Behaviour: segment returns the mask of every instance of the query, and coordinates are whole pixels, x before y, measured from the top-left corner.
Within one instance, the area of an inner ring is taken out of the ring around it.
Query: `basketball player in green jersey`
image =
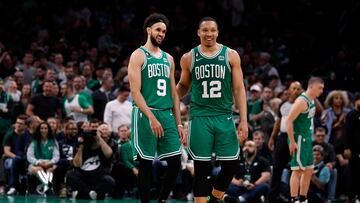
[[[175,68],[173,59],[170,55],[159,48],[163,41],[168,27],[168,20],[163,14],[154,13],[147,17],[144,22],[144,30],[147,34],[147,43],[134,51],[131,55],[128,68],[128,72],[131,94],[134,101],[132,116],[132,137],[131,142],[135,158],[140,162],[138,178],[139,191],[141,202],[150,202],[150,191],[152,172],[152,162],[156,155],[161,159],[167,161],[167,170],[159,196],[158,202],[165,202],[174,185],[180,166],[180,141],[184,142],[185,136],[181,123],[179,98],[176,91],[176,86],[174,78],[174,72]]]
[[[291,202],[307,202],[307,195],[313,172],[314,165],[313,162],[312,141],[313,125],[313,118],[315,114],[315,99],[321,95],[324,87],[324,83],[322,79],[318,77],[309,78],[307,90],[298,97],[291,108],[286,121],[286,127],[289,139],[289,149],[291,157],[290,165],[291,165],[292,174],[290,180],[290,186]]]
[[[207,202],[207,197],[210,195],[209,202],[216,202],[221,200],[236,171],[240,149],[238,140],[245,141],[248,132],[246,106],[246,96],[243,81],[243,76],[240,63],[240,58],[237,52],[221,44],[217,43],[217,38],[219,33],[217,23],[212,17],[206,17],[200,20],[197,33],[200,39],[201,44],[183,55],[180,62],[182,70],[180,81],[177,85],[177,90],[180,97],[183,97],[191,88],[190,116],[188,142],[188,151],[190,155],[194,160],[195,177],[194,180],[194,196],[197,203]],[[208,178],[211,172],[211,155],[214,152],[221,165],[221,170],[215,181],[211,194],[208,195],[209,182]],[[234,123],[231,108],[234,96],[237,108],[239,108],[241,120],[237,132]]]

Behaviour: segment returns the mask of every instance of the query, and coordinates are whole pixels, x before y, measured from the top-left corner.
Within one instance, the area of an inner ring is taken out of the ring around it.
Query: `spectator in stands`
[[[119,140],[118,145],[119,151],[121,158],[121,164],[115,165],[112,171],[112,174],[116,181],[116,186],[113,195],[122,198],[126,190],[129,194],[136,185],[136,179],[138,175],[138,164],[134,161],[130,141],[130,130],[128,125],[123,124],[119,126],[118,133]]]
[[[115,99],[115,95],[112,93],[113,83],[113,79],[110,77],[106,77],[102,79],[102,83],[101,88],[93,92],[92,96],[94,103],[94,113],[93,117],[102,121],[104,120],[104,113],[106,104],[111,101]]]
[[[15,101],[17,104],[20,100],[21,95],[21,91],[18,90],[18,87],[15,81],[10,80],[5,83],[5,90],[11,97],[14,103]]]
[[[315,202],[317,203],[326,202],[327,198],[327,184],[329,183],[330,177],[330,172],[329,168],[325,166],[324,159],[324,151],[323,147],[319,145],[315,145],[313,148],[314,166],[315,166],[313,175],[312,175],[309,189],[308,198],[309,202]]]
[[[16,81],[17,89],[20,90],[21,90],[24,84],[24,73],[21,71],[16,71],[13,76],[15,83]]]
[[[19,139],[23,135],[24,131],[25,133],[27,116],[25,115],[19,115],[16,120],[14,126],[14,130],[10,133],[8,133],[4,139],[3,145],[4,153],[1,159],[0,166],[0,184],[2,184],[0,191],[4,192],[4,184],[7,175],[8,177],[8,187],[10,188],[7,194],[9,195],[13,195],[16,193],[16,189],[19,189],[18,184],[19,178],[19,174],[21,171],[21,167],[24,167],[24,160],[17,153],[18,149],[17,143]]]
[[[250,123],[249,128],[252,130],[254,130],[256,126],[260,125],[259,124],[254,116],[258,114],[262,111],[261,101],[260,97],[261,98],[262,89],[259,84],[255,84],[250,87],[250,96],[247,103],[248,103],[248,107],[249,123]]]
[[[59,160],[59,146],[57,142],[52,133],[50,125],[46,122],[42,122],[37,128],[32,141],[27,150],[27,159],[30,165],[28,169],[30,175],[36,175],[41,182],[43,186],[37,188],[37,192],[40,194],[45,194],[52,187],[53,173],[56,167],[56,165]]]
[[[73,62],[68,62],[65,67],[65,74],[66,78],[61,82],[62,84],[68,82],[69,80],[71,83],[76,75],[74,68],[75,66]]]
[[[38,116],[43,120],[45,120],[50,117],[56,117],[54,116],[60,117],[61,115],[61,106],[59,101],[56,97],[52,96],[51,97],[53,86],[53,85],[52,81],[45,81],[43,84],[43,93],[35,96],[33,97],[28,105],[26,110],[26,114],[29,116],[37,115]]]
[[[262,157],[266,159],[269,163],[271,166],[272,164],[272,156],[271,152],[268,147],[267,144],[264,139],[264,132],[261,130],[256,130],[253,134],[253,140],[255,143],[257,147],[257,155]]]
[[[327,195],[327,199],[332,200],[336,199],[335,198],[336,193],[337,173],[337,169],[335,168],[336,162],[336,154],[333,146],[329,143],[325,142],[326,130],[326,128],[320,126],[315,129],[315,133],[314,137],[313,146],[318,145],[322,147],[323,149],[323,161],[325,165],[325,166],[329,168],[330,176],[329,183],[328,181]]]
[[[85,77],[86,81],[85,79],[85,87],[87,83],[92,80],[92,76],[94,69],[92,64],[85,64],[83,67],[82,73],[81,75]]]
[[[35,94],[39,94],[43,92],[43,90],[42,88],[45,75],[47,69],[44,65],[38,64],[40,65],[35,66],[35,77],[33,81],[32,79],[31,86],[32,92]]]
[[[270,76],[274,75],[278,77],[279,78],[280,76],[277,69],[273,66],[270,63],[271,56],[269,53],[265,52],[261,52],[259,56],[258,67],[255,68],[254,72],[256,76],[260,79],[263,84],[268,84]]]
[[[11,53],[9,51],[5,51],[0,53],[0,77],[4,79],[12,75],[16,72],[16,68],[15,70],[14,66]]]
[[[360,143],[360,93],[356,93],[354,100],[355,104],[354,102],[355,109],[348,113],[346,117],[345,130],[345,139],[346,143],[345,157],[350,158],[349,164],[350,168],[350,174],[351,180],[350,178],[351,187],[349,195],[349,199],[350,201],[355,199],[355,195],[357,195],[357,201],[356,203],[360,202],[360,192],[359,188],[360,180],[360,173],[359,175],[360,167],[360,147],[359,149]]]
[[[2,78],[0,78],[0,142],[1,144],[8,130],[10,130],[11,126],[11,112],[13,104],[13,101],[10,95],[6,92],[5,93],[4,82]],[[2,148],[1,150],[0,148],[0,156],[2,156],[3,152]]]
[[[56,74],[56,78],[60,80],[60,81],[64,81],[66,78],[65,72],[65,68],[63,64],[64,61],[63,56],[61,53],[57,53],[56,55],[55,53],[54,60],[54,65],[55,69],[54,70]]]
[[[118,127],[122,125],[126,125],[130,126],[131,122],[131,116],[132,106],[131,102],[128,101],[128,96],[129,98],[130,91],[128,83],[125,83],[119,88],[117,98],[112,101],[108,102],[105,107],[104,116],[104,122],[108,124],[111,127],[112,131],[117,133]]]
[[[264,87],[261,97],[261,99],[257,101],[259,101],[259,103],[255,104],[260,106],[260,112],[258,109],[254,111],[256,109],[252,109],[251,118],[250,116],[251,121],[255,123],[255,129],[256,131],[257,127],[261,127],[263,129],[265,136],[265,138],[267,141],[271,133],[275,120],[274,115],[275,117],[275,113],[271,111],[270,102],[270,101],[273,97],[273,90],[268,87]]]
[[[71,188],[73,192],[73,198],[88,199],[104,199],[106,193],[110,193],[115,185],[115,181],[110,175],[110,170],[111,160],[113,152],[110,146],[104,140],[101,135],[102,131],[98,130],[96,131],[93,130],[89,131],[85,131],[80,135],[79,144],[80,142],[79,148],[74,158],[73,163],[76,169],[72,171],[68,171],[66,177],[67,183],[66,181],[67,186]]]
[[[94,106],[93,105],[92,93],[86,87],[86,80],[84,76],[76,76],[73,80],[74,93],[75,92],[77,94],[83,95],[88,101],[90,104],[90,105]]]
[[[72,117],[72,118],[75,122],[79,122],[81,121],[83,122],[88,121],[88,116],[93,114],[94,113],[94,109],[93,108],[83,95],[77,94],[74,93],[73,83],[69,82],[70,83],[66,83],[66,97],[64,103],[64,109],[67,117]]]
[[[56,140],[59,141],[63,139],[64,139],[64,133],[61,126],[60,120],[54,117],[51,117],[47,119],[46,122],[50,125],[52,132],[53,133]]]
[[[31,86],[29,84],[25,84],[25,86],[24,84],[21,90],[21,96],[20,100],[22,104],[23,112],[24,110],[24,113],[27,108],[27,104],[28,105],[32,97]]]
[[[23,84],[31,84],[32,80],[33,81],[35,73],[35,69],[32,63],[33,63],[33,55],[31,51],[26,51],[23,58],[23,63],[17,66],[16,69],[22,71],[24,77]]]
[[[349,100],[347,95],[345,91],[335,90],[333,91],[332,91],[328,94],[324,103],[326,109],[324,111],[321,117],[321,120],[328,130],[325,139],[326,142],[330,142],[331,144],[335,145],[337,141],[339,141],[343,133],[343,127],[345,122],[345,118],[347,114],[350,110],[347,106],[349,105]]]
[[[67,171],[73,168],[73,160],[78,148],[78,129],[76,123],[73,121],[69,121],[65,124],[64,131],[64,139],[60,140],[59,143],[60,158],[56,168],[54,172],[54,176],[56,181],[56,185],[54,185],[54,187],[55,191],[59,190],[59,197],[64,198],[67,196],[67,191],[65,185],[65,176]]]
[[[232,181],[226,193],[227,197],[225,195],[224,201],[234,201],[234,196],[237,201],[235,202],[246,202],[251,203],[255,202],[259,200],[261,196],[266,195],[269,189],[268,181],[270,180],[270,174],[271,170],[268,161],[261,157],[257,155],[257,150],[256,143],[252,141],[246,141],[243,149],[244,157],[240,161],[239,169]]]

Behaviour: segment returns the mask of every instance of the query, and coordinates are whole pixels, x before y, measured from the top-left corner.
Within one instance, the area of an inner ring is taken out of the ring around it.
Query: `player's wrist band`
[[[180,124],[176,126],[181,127],[183,128],[184,126],[181,124]]]

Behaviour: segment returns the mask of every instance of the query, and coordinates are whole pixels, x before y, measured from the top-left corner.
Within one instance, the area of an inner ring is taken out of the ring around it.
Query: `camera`
[[[94,136],[95,137],[97,135],[97,131],[96,130],[86,131],[82,130],[84,129],[80,129],[79,136],[83,138],[84,143],[92,142]]]

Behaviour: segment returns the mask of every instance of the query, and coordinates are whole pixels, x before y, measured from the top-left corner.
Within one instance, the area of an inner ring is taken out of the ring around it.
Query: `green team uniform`
[[[308,107],[307,111],[300,113],[298,117],[293,121],[294,137],[296,143],[297,143],[298,147],[297,151],[292,155],[290,164],[292,170],[296,170],[301,169],[303,170],[307,168],[314,168],[313,161],[312,138],[313,127],[312,123],[315,112],[315,102],[310,100],[303,92],[299,97],[303,99],[307,102]]]
[[[170,76],[171,65],[166,53],[162,51],[162,56],[159,58],[151,54],[146,48],[142,46],[139,49],[144,52],[146,58],[142,67],[141,74],[141,93],[144,98],[146,103],[162,126],[164,131],[164,137],[158,138],[152,132],[148,119],[135,104],[132,113],[132,127],[131,136],[132,134],[131,144],[133,148],[133,155],[135,159],[139,154],[142,159],[153,160],[156,153],[160,159],[176,155],[181,154],[179,136],[175,120],[172,112],[173,102],[171,93]]]
[[[209,161],[213,152],[215,153],[218,160],[237,160],[240,150],[236,133],[235,125],[232,114],[232,80],[231,67],[228,61],[228,47],[220,44],[219,52],[211,57],[206,56],[199,51],[200,46],[193,48],[191,52],[192,53],[191,78],[192,83],[190,107],[190,117],[188,143],[188,149],[189,153],[194,160]]]

